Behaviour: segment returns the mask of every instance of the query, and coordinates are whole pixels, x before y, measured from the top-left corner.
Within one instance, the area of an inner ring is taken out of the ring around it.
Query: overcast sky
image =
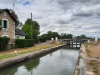
[[[55,31],[60,33],[58,34],[62,33],[66,33],[68,34],[70,33],[76,36],[77,35],[86,34],[88,36],[93,36],[100,37],[100,0],[16,0],[14,1],[15,5],[14,10],[15,12],[18,16],[20,21],[24,23],[28,17],[29,18],[30,18],[30,14],[32,11],[33,15],[33,20],[35,20],[39,22],[40,26],[40,30],[41,34],[46,33],[48,31]],[[6,8],[11,9],[13,9],[13,0],[0,0],[0,8],[2,9]]]

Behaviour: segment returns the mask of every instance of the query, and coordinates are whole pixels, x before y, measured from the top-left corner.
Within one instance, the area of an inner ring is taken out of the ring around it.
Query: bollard
[[[17,51],[15,49],[15,55],[17,55]]]

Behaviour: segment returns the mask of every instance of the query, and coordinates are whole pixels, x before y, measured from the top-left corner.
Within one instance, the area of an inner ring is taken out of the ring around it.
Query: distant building
[[[0,25],[2,28],[2,30],[0,32],[0,37],[10,37],[12,39],[17,39],[15,38],[20,39],[25,39],[25,35],[27,35],[19,29],[17,28],[15,28],[15,24],[16,20],[15,17],[15,13],[14,12],[9,10],[10,9],[0,9]]]

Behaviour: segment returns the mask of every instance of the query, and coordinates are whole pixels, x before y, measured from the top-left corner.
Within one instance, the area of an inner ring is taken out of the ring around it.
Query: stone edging
[[[72,75],[79,75],[80,71],[79,68],[79,64],[81,56],[81,54],[80,56],[81,52],[80,50],[79,52],[77,62],[75,67],[74,74]],[[81,50],[81,48],[79,49]]]
[[[53,51],[60,48],[66,46],[64,45],[59,45],[61,46],[57,46],[52,48],[45,49],[38,51],[26,54],[25,54],[18,56],[10,58],[9,58],[5,60],[0,61],[0,70],[13,65],[21,62],[35,57],[42,55],[51,51]]]

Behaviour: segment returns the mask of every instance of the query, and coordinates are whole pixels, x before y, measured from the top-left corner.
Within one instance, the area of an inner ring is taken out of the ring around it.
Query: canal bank
[[[38,56],[42,55],[51,51],[53,51],[60,48],[66,46],[64,44],[59,46],[58,46],[46,49],[42,49],[42,50],[30,53],[18,56],[10,58],[0,61],[0,69],[3,69],[7,67],[12,66],[21,62],[22,62],[26,60],[30,60],[28,59],[34,58]]]
[[[78,57],[77,63],[74,71],[74,75],[94,75],[93,71],[90,70],[90,66],[88,66],[88,63],[89,59],[87,55],[87,52],[86,52],[84,44],[82,44],[80,50]]]

